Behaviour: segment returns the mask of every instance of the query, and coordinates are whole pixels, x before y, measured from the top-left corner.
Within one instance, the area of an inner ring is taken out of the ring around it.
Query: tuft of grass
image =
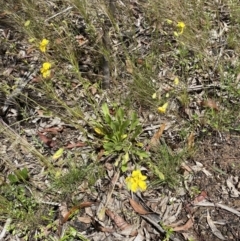
[[[180,164],[182,163],[183,159],[187,157],[188,153],[184,150],[178,153],[174,153],[167,145],[164,141],[163,144],[159,145],[157,149],[156,148],[156,153],[153,154],[151,159],[148,163],[148,166],[151,171],[154,175],[155,176],[153,182],[152,180],[152,185],[155,186],[159,185],[159,184],[163,185],[167,185],[169,187],[174,188],[178,187],[182,177],[179,171]]]

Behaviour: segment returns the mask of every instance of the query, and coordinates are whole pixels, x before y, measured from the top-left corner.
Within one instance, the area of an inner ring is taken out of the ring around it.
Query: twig
[[[8,228],[12,221],[11,217],[10,219],[9,217],[6,221],[6,222],[0,235],[0,241],[3,240],[6,234]]]
[[[217,88],[222,89],[227,88],[224,86],[222,86],[214,84],[211,84],[206,86],[202,85],[197,85],[188,87],[187,91],[189,92],[202,90],[205,89]]]
[[[219,207],[232,213],[235,214],[240,217],[240,212],[232,208],[222,204],[218,203],[215,204],[210,202],[204,201],[194,204],[194,206],[199,206],[214,207]]]
[[[50,19],[54,18],[59,15],[68,11],[72,9],[74,7],[69,7],[60,12],[44,20],[46,21],[43,22],[48,22]]]

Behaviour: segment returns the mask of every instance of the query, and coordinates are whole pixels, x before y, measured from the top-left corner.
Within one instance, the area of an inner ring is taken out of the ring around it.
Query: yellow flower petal
[[[146,182],[142,181],[138,183],[139,188],[141,191],[145,191],[147,188]]]
[[[49,42],[49,40],[45,39],[43,39],[40,44],[39,47],[40,51],[42,52],[46,52],[46,48]]]
[[[176,25],[179,31],[178,30],[178,35],[182,34],[185,27],[185,23],[181,21],[176,24],[178,25]]]
[[[42,73],[43,77],[43,78],[47,78],[51,76],[51,71],[49,70],[47,70]]]
[[[168,102],[166,102],[163,106],[159,107],[158,110],[159,112],[164,114],[165,113],[168,106]]]
[[[46,78],[51,76],[51,70],[50,72],[51,64],[52,63],[46,62],[44,63],[43,64],[41,70],[40,68],[41,75],[42,73],[43,78]]]
[[[157,95],[155,92],[152,96],[152,99],[156,99]]]
[[[141,173],[141,171],[139,170],[134,170],[132,173],[132,177],[138,177]]]

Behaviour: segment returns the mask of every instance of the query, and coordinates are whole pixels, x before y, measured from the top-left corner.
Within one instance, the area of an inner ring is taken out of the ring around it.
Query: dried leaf
[[[104,221],[105,219],[106,208],[104,205],[102,208],[101,207],[97,213],[97,217],[100,221]]]
[[[191,132],[187,139],[188,145],[188,149],[190,149],[194,147],[194,138],[195,136],[193,132]]]
[[[62,217],[65,217],[68,213],[69,212],[67,206],[66,202],[64,202],[60,204],[62,205],[59,207],[59,210]]]
[[[46,128],[42,130],[41,131],[41,132],[45,132],[49,133],[58,134],[59,131],[60,133],[63,129],[63,127],[54,127],[50,128]]]
[[[91,207],[94,203],[95,202],[87,201],[82,203],[81,203],[78,205],[73,207],[66,213],[65,214],[63,217],[62,224],[66,223],[71,215],[77,210],[83,208],[87,207]]]
[[[121,229],[122,230],[123,230],[129,227],[130,225],[131,227],[131,225],[127,223],[124,219],[117,214],[116,214],[110,210],[108,209],[107,208],[106,213],[112,220],[113,220],[117,227]]]
[[[103,232],[107,232],[110,233],[114,232],[114,229],[109,228],[105,227],[104,227],[96,220],[92,219],[92,223],[94,227],[97,231]]]
[[[83,223],[88,224],[92,222],[92,220],[89,216],[83,216],[85,217],[80,217],[76,218],[79,219],[77,220]]]
[[[148,214],[151,212],[149,212],[143,208],[143,206],[138,203],[134,200],[130,198],[129,199],[130,203],[134,210],[136,212],[142,215]]]
[[[85,146],[85,143],[81,142],[76,142],[78,143],[72,143],[68,144],[65,148],[67,149],[71,149],[77,147],[81,147]]]
[[[185,231],[192,227],[193,225],[193,221],[191,217],[184,225],[176,227],[173,228],[173,231]]]
[[[194,199],[193,203],[195,204],[202,201],[206,199],[207,195],[207,192],[205,191],[203,191],[199,194],[201,195],[199,195]]]
[[[75,37],[75,38],[79,46],[82,46],[88,42],[88,38],[87,40],[83,35],[78,35],[76,36]]]
[[[214,110],[219,111],[219,108],[214,100],[210,99],[208,99],[201,102],[202,106],[207,107]]]
[[[126,69],[128,73],[132,74],[133,72],[133,65],[130,59],[126,59],[125,63],[126,65]]]
[[[221,233],[216,227],[211,218],[209,214],[209,212],[207,209],[207,220],[208,224],[212,231],[215,236],[222,240],[226,240],[225,239]]]
[[[42,142],[50,147],[54,147],[56,144],[56,142],[55,142],[51,139],[47,137],[43,134],[41,132],[37,132],[37,133],[39,137]]]
[[[182,164],[181,162],[181,168],[187,172],[187,174],[192,172],[192,170],[187,164],[183,162]]]
[[[93,85],[89,87],[89,89],[92,95],[95,95],[97,93],[97,89],[96,85]]]
[[[159,144],[159,140],[162,135],[164,130],[166,126],[166,125],[164,122],[160,127],[158,131],[154,134],[150,141],[150,147],[155,147]]]

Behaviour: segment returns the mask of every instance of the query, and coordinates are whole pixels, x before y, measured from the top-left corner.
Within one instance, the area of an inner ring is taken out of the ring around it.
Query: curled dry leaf
[[[159,140],[162,135],[164,130],[166,126],[166,125],[164,122],[160,127],[158,131],[154,134],[150,141],[150,145],[149,150],[151,147],[155,147],[159,144]]]
[[[94,203],[95,202],[87,201],[86,202],[80,203],[80,204],[73,207],[66,213],[65,214],[63,217],[62,224],[66,223],[71,215],[77,210],[83,208],[92,206]]]
[[[191,217],[184,225],[176,227],[173,228],[173,231],[185,231],[189,229],[193,226],[193,221]]]
[[[117,227],[121,229],[122,230],[126,229],[127,227],[132,226],[126,222],[122,217],[108,209],[107,208],[106,213],[112,220],[113,220]]]
[[[148,214],[151,212],[149,212],[143,208],[143,206],[139,204],[139,203],[134,200],[130,198],[129,199],[130,203],[134,210],[136,212],[142,215]]]

